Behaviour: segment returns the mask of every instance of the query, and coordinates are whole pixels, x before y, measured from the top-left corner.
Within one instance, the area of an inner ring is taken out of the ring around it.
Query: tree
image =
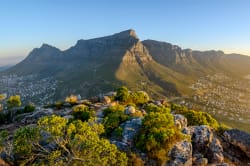
[[[123,166],[127,165],[127,158],[125,153],[119,151],[115,145],[109,143],[109,141],[98,136],[104,132],[103,126],[92,121],[84,122],[77,120],[70,123],[64,118],[57,116],[48,116],[41,118],[38,122],[37,127],[33,128],[21,128],[16,132],[14,137],[15,155],[19,157],[18,164],[21,165],[74,165],[78,166],[83,165],[90,166],[94,165],[105,166],[111,165],[112,166],[119,165]],[[44,142],[44,138],[47,145],[42,145],[41,142]],[[52,148],[48,145],[53,145],[54,148]],[[36,134],[39,133],[39,136]],[[46,139],[43,137],[47,137]]]
[[[21,106],[21,100],[19,95],[15,95],[17,96],[10,96],[8,100],[7,99],[7,104],[8,108],[12,108]]]

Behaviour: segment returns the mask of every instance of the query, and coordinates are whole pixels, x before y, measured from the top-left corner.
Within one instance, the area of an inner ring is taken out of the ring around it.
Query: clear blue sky
[[[148,39],[153,39],[168,42],[179,45],[184,48],[189,48],[201,50],[208,50],[213,49],[218,50],[222,50],[228,53],[235,52],[250,55],[250,0],[0,0],[0,57],[9,56],[25,56],[35,47],[40,47],[42,43],[47,43],[55,46],[63,50],[75,44],[78,39],[86,39],[108,35],[131,28],[134,29],[141,40]]]

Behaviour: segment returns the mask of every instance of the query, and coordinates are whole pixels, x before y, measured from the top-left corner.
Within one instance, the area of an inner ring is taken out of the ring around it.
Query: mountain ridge
[[[78,40],[76,44],[68,49],[63,51],[53,46],[44,43],[40,48],[33,49],[25,59],[13,67],[3,72],[2,75],[15,74],[20,75],[39,74],[41,78],[51,76],[63,83],[58,86],[57,98],[78,91],[84,96],[92,96],[105,91],[113,90],[118,86],[125,85],[133,89],[147,90],[150,94],[157,97],[170,96],[179,96],[189,94],[191,90],[189,86],[199,78],[206,75],[220,72],[239,77],[249,74],[247,69],[250,64],[250,57],[241,56],[234,54],[227,55],[220,51],[197,51],[190,49],[182,49],[181,47],[165,42],[161,42],[154,40],[148,40],[140,41],[140,40],[133,29],[129,29],[112,35],[86,40]]]

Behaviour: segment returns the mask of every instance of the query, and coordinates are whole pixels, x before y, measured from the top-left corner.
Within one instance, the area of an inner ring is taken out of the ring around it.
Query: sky
[[[222,50],[227,53],[238,53],[250,55],[250,0],[123,0],[27,0],[0,0],[0,60],[3,58],[25,56],[34,48],[39,47],[44,43],[52,45],[62,50],[64,50],[76,44],[76,41],[80,39],[87,39],[109,35],[128,29],[134,29],[141,40],[150,39],[169,42],[184,48],[190,48],[196,50]]]

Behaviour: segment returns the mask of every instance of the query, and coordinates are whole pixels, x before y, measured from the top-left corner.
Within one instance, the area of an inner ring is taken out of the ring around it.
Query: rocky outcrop
[[[246,154],[249,159],[250,159],[250,134],[244,132],[237,129],[230,129],[232,130],[225,131],[223,135],[226,141],[232,145],[239,148],[240,149]]]
[[[187,127],[187,120],[183,115],[177,114],[172,115],[174,116],[174,121],[175,125],[178,129],[182,129],[186,127]]]
[[[169,154],[170,162],[167,163],[166,166],[192,166],[192,144],[188,141],[184,140],[186,141],[182,141],[175,144]]]
[[[232,129],[224,132],[221,136],[222,144],[224,151],[224,156],[231,161],[237,165],[250,165],[250,134],[239,130],[237,129]]]
[[[224,162],[223,149],[221,143],[214,132],[213,132],[209,126],[203,125],[201,126],[195,126],[187,127],[183,129],[183,133],[184,133],[191,136],[193,148],[193,152],[195,157],[195,162],[201,163],[201,159],[204,163],[205,161],[206,160],[201,158],[207,158],[209,164],[210,163],[220,164]],[[199,156],[201,157],[196,157]]]
[[[122,134],[122,138],[119,140],[115,140],[115,139],[111,141],[112,143],[116,144],[119,149],[125,150],[129,148],[133,145],[133,140],[135,136],[138,132],[141,127],[142,123],[142,118],[138,117],[139,118],[134,118],[127,121],[121,124],[120,127],[121,127],[123,131]]]

